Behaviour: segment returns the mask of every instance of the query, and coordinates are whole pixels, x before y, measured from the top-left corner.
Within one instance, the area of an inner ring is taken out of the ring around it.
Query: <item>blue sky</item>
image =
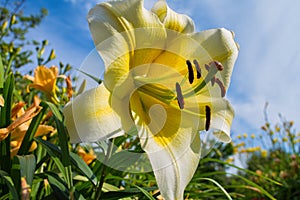
[[[269,102],[269,120],[274,123],[279,121],[278,114],[282,113],[286,118],[294,120],[298,128],[300,112],[299,106],[300,92],[300,78],[298,78],[300,70],[300,55],[298,34],[300,30],[299,14],[300,1],[294,0],[280,0],[275,2],[271,0],[245,0],[241,1],[235,0],[168,0],[169,6],[177,12],[189,15],[195,22],[197,31],[213,28],[225,27],[235,32],[236,38],[241,47],[238,60],[233,73],[231,85],[227,95],[236,111],[236,116],[232,128],[233,136],[246,132],[250,134],[255,133],[261,133],[260,126],[264,124],[263,110],[265,102]],[[27,0],[24,8],[27,13],[35,13],[42,7],[48,8],[49,14],[38,28],[30,32],[29,36],[38,40],[49,39],[50,47],[55,49],[59,60],[79,68],[84,60],[94,48],[87,24],[86,17],[88,11],[92,6],[102,1],[90,0],[53,0],[49,1],[41,0]],[[145,0],[145,7],[150,9],[155,0]]]

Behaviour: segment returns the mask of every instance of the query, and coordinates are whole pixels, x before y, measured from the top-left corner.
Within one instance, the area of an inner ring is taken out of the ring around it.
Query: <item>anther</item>
[[[224,67],[220,62],[216,61],[213,61],[209,63],[210,66],[214,66],[220,71],[221,71],[225,68]]]
[[[222,82],[221,82],[219,78],[216,78],[215,82],[217,83],[221,90],[221,96],[224,97],[226,93],[226,89]]]
[[[210,68],[210,66],[209,65],[205,64],[205,68],[208,72]]]
[[[211,80],[211,83],[213,87],[216,81],[215,75]]]
[[[176,83],[176,88],[177,98],[178,104],[180,109],[183,109],[184,107],[184,99],[183,97],[181,88],[179,83],[177,81]]]
[[[205,126],[205,130],[208,131],[210,127],[211,117],[211,111],[210,107],[206,105],[205,108],[206,119]]]
[[[193,62],[195,66],[197,73],[197,79],[200,79],[201,77],[201,69],[198,62],[196,61],[198,60],[193,60]]]
[[[188,60],[186,60],[186,63],[188,67],[188,75],[189,83],[192,84],[194,80],[194,74],[192,65],[190,61]]]

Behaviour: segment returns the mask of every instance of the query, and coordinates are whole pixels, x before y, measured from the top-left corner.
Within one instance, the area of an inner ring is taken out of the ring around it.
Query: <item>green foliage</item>
[[[260,128],[263,130],[263,134],[259,135],[259,140],[255,140],[254,135],[250,138],[242,137],[238,140],[243,140],[245,144],[250,144],[255,142],[255,145],[262,148],[250,148],[240,147],[239,152],[246,156],[248,159],[246,160],[247,168],[252,171],[255,171],[258,176],[254,176],[251,174],[244,174],[245,177],[257,184],[261,185],[277,199],[299,199],[300,197],[299,187],[300,179],[300,160],[299,156],[300,150],[300,133],[297,133],[293,126],[294,122],[292,121],[288,121],[279,115],[281,121],[272,127],[271,124],[268,120],[266,111],[265,109],[266,123]],[[280,183],[281,184],[276,184],[266,181],[264,177],[268,177]],[[256,195],[249,193],[246,194],[250,197],[264,197],[264,195]]]

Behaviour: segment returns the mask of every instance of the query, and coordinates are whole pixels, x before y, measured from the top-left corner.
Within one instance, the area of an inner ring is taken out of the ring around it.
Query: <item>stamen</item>
[[[205,130],[208,131],[210,127],[211,115],[211,111],[210,107],[206,105],[205,108],[206,117]]]
[[[208,72],[210,68],[210,66],[209,65],[205,64],[205,68]]]
[[[221,90],[221,96],[224,97],[226,93],[226,89],[222,82],[221,82],[219,78],[216,78],[215,82],[218,84]]]
[[[195,66],[197,73],[197,79],[200,79],[201,77],[201,69],[198,62],[196,61],[198,60],[193,60],[193,62]]]
[[[192,65],[190,61],[188,60],[186,60],[186,63],[188,67],[188,73],[189,83],[192,84],[194,80],[194,74]]]
[[[220,62],[216,61],[213,61],[209,63],[210,66],[214,66],[220,71],[221,71],[225,68],[224,67]]]
[[[216,81],[215,75],[211,80],[211,83],[213,87]]]
[[[183,109],[184,107],[184,99],[183,97],[181,88],[179,83],[177,81],[176,83],[176,88],[177,98],[178,104],[180,109]]]

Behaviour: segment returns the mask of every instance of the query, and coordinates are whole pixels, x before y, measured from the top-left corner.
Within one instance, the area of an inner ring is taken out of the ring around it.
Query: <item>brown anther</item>
[[[211,83],[213,87],[216,81],[215,75],[211,80]]]
[[[221,90],[221,96],[224,97],[226,93],[226,89],[224,85],[220,80],[219,78],[216,78],[215,81],[217,83]]]
[[[176,88],[177,98],[178,104],[180,109],[183,109],[184,107],[184,99],[183,97],[181,88],[179,83],[177,81],[176,83]]]
[[[209,63],[210,66],[214,66],[219,70],[217,71],[221,71],[225,68],[224,67],[220,62],[216,61],[213,61]]]
[[[205,68],[208,72],[210,70],[210,66],[206,64],[205,63]]]
[[[200,79],[201,77],[201,69],[198,62],[196,61],[198,60],[193,60],[193,62],[195,66],[197,73],[197,79]]]
[[[207,104],[205,107],[206,120],[205,125],[205,130],[208,131],[210,127],[211,117],[211,110],[209,106]]]
[[[189,83],[192,84],[194,80],[194,74],[192,65],[190,61],[188,60],[186,60],[186,63],[188,67],[188,75]]]

